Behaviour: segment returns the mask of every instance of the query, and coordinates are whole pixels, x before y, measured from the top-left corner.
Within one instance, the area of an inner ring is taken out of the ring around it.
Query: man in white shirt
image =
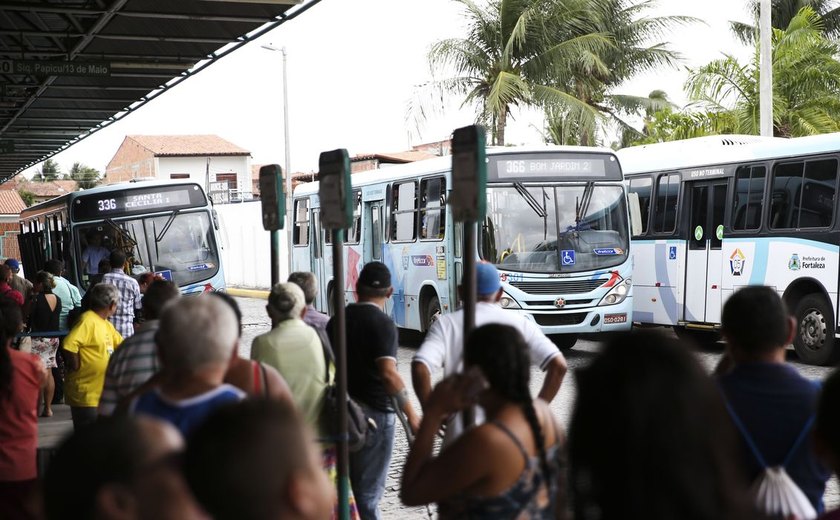
[[[516,328],[523,336],[529,348],[532,363],[545,372],[544,382],[538,397],[550,403],[558,392],[567,369],[565,358],[551,340],[545,336],[536,324],[521,314],[501,308],[498,303],[502,295],[499,273],[493,265],[488,263],[479,263],[476,267],[478,297],[476,307],[475,328],[490,323],[504,324]],[[463,309],[452,313],[442,315],[430,328],[423,343],[412,360],[412,382],[420,403],[423,407],[432,391],[431,376],[432,370],[443,369],[444,377],[463,371]],[[454,441],[465,429],[461,418],[453,417],[448,420],[444,445]],[[484,418],[480,414],[480,410],[476,410],[476,419],[479,423]]]

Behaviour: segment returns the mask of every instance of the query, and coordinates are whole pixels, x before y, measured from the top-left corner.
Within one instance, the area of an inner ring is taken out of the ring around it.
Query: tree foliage
[[[79,162],[75,162],[71,168],[70,173],[70,178],[77,182],[79,189],[89,189],[94,187],[101,182],[100,176],[100,172],[96,169]]]
[[[51,159],[47,159],[41,166],[33,180],[44,181],[42,182],[52,181],[58,179],[61,173],[59,164],[55,161]]]
[[[833,39],[840,35],[840,8],[837,0],[772,0],[771,24],[773,28],[785,29],[803,8],[809,7],[823,19],[823,31],[828,37]],[[731,28],[736,37],[744,43],[752,45],[757,41],[758,24],[747,24],[739,22],[731,22]],[[759,17],[759,1],[751,0],[750,5],[750,11],[756,21]]]
[[[493,144],[505,144],[505,125],[513,107],[531,107],[544,111],[549,122],[547,134],[554,142],[593,144],[598,130],[622,114],[653,106],[647,98],[614,95],[613,88],[638,73],[663,65],[673,65],[678,57],[661,42],[650,43],[675,23],[685,20],[675,17],[654,18],[643,15],[653,4],[653,0],[457,0],[464,8],[468,24],[466,37],[441,40],[432,46],[428,58],[435,79],[420,88],[409,108],[409,119],[421,122],[450,95],[461,99],[462,105],[476,107],[476,121],[489,127]]]
[[[786,28],[773,30],[773,105],[774,135],[788,137],[840,131],[840,63],[837,59],[839,46],[825,35],[822,19],[811,7],[803,7]],[[713,114],[728,114],[732,124],[732,132],[758,135],[759,131],[759,56],[757,49],[750,63],[742,64],[729,55],[692,71],[685,87],[696,108]]]
[[[32,206],[35,202],[35,197],[34,193],[22,189],[17,191],[21,198],[27,207]]]

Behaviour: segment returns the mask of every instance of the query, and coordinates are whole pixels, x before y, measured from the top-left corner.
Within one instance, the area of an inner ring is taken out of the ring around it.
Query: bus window
[[[422,194],[420,211],[421,233],[421,239],[429,239],[438,240],[444,238],[445,230],[445,180],[441,177],[421,180],[421,194]]]
[[[382,256],[382,239],[383,235],[382,231],[381,206],[377,205],[373,205],[370,207],[371,213],[371,232],[372,260],[381,260]]]
[[[313,248],[312,253],[314,258],[318,259],[322,257],[322,253],[321,248],[322,248],[321,235],[320,214],[319,210],[313,210],[312,215],[313,234],[313,238],[312,242]]]
[[[800,208],[799,227],[802,228],[830,226],[833,219],[837,173],[837,161],[833,158],[806,162],[805,179],[802,189]]]
[[[660,176],[657,183],[657,197],[654,215],[654,221],[653,228],[654,232],[663,233],[669,233],[674,231],[676,224],[677,204],[677,200],[679,188],[679,175],[674,174]]]
[[[393,221],[391,233],[391,239],[394,241],[412,241],[416,239],[417,219],[417,207],[416,182],[405,182],[407,183],[395,184],[392,191],[393,195],[392,209],[393,215]]]
[[[361,216],[362,200],[361,191],[355,190],[352,195],[353,209],[353,223],[351,229],[349,229],[346,239],[346,244],[358,244],[361,237]]]
[[[648,177],[641,177],[639,178],[634,178],[629,181],[629,193],[634,194],[638,199],[638,205],[641,222],[641,228],[638,233],[634,232],[633,236],[641,235],[647,232],[650,209],[650,205],[652,188],[652,180]]]
[[[737,230],[755,230],[760,227],[763,198],[766,175],[766,170],[764,166],[744,166],[737,169],[735,177],[735,191],[732,209],[732,229]]]
[[[293,233],[293,244],[296,246],[306,246],[309,242],[309,222],[308,199],[299,199],[295,201],[295,219]]]

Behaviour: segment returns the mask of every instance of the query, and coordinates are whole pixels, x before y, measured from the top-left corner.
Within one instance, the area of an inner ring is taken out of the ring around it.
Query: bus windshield
[[[131,274],[135,276],[148,271],[156,272],[180,286],[184,286],[211,278],[219,270],[219,260],[210,215],[205,211],[187,213],[175,212],[167,215],[119,220],[113,220],[77,227],[77,237],[81,245],[82,271],[89,276],[83,277],[85,286],[89,284],[90,276],[100,272],[99,266],[92,265],[93,260],[103,258],[105,252],[120,248],[128,254],[131,265]],[[95,254],[98,247],[102,254]]]
[[[620,186],[589,183],[577,185],[544,185],[538,186],[515,183],[511,185],[487,186],[487,217],[482,227],[481,244],[482,258],[495,264],[502,270],[546,273],[559,272],[577,272],[616,266],[626,261],[628,254],[627,216],[623,190]]]

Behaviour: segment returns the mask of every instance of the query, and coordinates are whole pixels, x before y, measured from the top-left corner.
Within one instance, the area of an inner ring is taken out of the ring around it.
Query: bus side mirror
[[[278,231],[284,228],[284,218],[286,214],[286,195],[285,197],[282,175],[282,171],[279,165],[275,164],[261,166],[259,176],[260,194],[263,226],[266,231]]]
[[[640,236],[643,232],[643,226],[641,214],[640,203],[638,193],[631,192],[627,194],[628,200],[631,228],[631,236]]]

